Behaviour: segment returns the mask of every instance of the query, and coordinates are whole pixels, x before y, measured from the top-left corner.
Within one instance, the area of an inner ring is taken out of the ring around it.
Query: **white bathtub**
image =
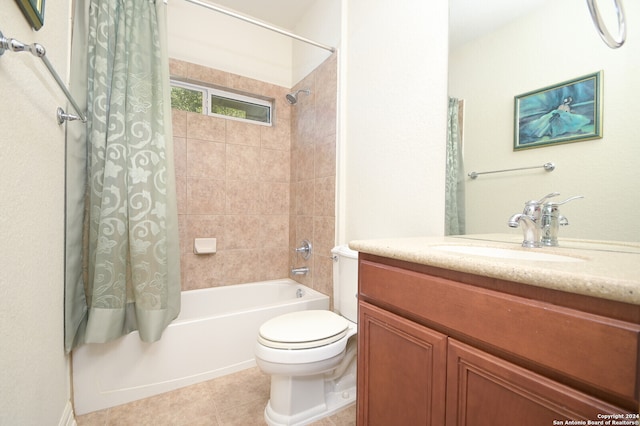
[[[115,341],[104,344],[89,344],[81,346],[73,351],[73,377],[75,413],[79,415],[140,399],[249,368],[255,365],[254,347],[260,325],[268,319],[287,312],[310,309],[329,309],[329,297],[288,279],[277,280],[182,292],[181,314],[165,331],[161,340],[151,344],[141,342],[136,331]]]

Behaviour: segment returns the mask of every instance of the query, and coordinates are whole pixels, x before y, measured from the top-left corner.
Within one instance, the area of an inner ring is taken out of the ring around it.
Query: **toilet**
[[[356,393],[357,271],[358,253],[345,246],[339,246],[332,249],[333,263],[334,312],[325,310],[312,310],[292,312],[270,319],[260,327],[255,353],[256,362],[261,371],[271,376],[270,398],[263,414],[268,425],[304,425],[330,415],[355,402]]]

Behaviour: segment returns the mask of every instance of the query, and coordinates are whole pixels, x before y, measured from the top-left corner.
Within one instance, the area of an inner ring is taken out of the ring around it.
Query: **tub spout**
[[[299,267],[297,268],[292,268],[291,270],[291,274],[294,275],[305,275],[309,272],[309,268],[307,267]]]

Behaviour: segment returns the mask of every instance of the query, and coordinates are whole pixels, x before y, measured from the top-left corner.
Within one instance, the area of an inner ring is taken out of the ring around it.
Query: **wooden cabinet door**
[[[565,420],[583,420],[600,421],[598,414],[619,414],[626,411],[585,394],[450,338],[448,348],[447,406],[446,419],[447,426],[499,426],[506,425],[533,426],[563,424]]]
[[[361,301],[359,305],[357,409],[358,413],[357,424],[362,426],[419,425],[429,425],[438,426],[444,424],[445,402],[447,336]]]

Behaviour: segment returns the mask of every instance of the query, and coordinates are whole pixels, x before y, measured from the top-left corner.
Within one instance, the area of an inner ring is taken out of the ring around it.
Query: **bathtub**
[[[169,325],[160,341],[150,344],[141,342],[136,331],[106,344],[86,344],[75,349],[72,354],[74,407],[75,413],[79,415],[144,398],[235,372],[255,366],[254,347],[260,325],[269,319],[284,313],[301,310],[329,308],[329,297],[288,279],[277,280],[181,292],[181,312],[178,318]]]

